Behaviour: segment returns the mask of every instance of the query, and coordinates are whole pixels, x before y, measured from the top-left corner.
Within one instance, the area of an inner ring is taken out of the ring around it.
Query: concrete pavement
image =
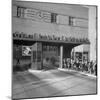
[[[95,77],[84,75],[80,73],[73,71],[61,70],[57,70],[58,69],[54,70],[40,71],[35,71],[31,70],[24,72],[20,72],[14,75],[13,76],[13,98],[28,98],[43,97],[56,96],[73,95],[90,94],[96,94],[96,77]]]

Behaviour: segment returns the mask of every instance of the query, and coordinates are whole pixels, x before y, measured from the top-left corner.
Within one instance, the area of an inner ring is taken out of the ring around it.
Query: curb
[[[35,73],[33,72],[37,73],[44,72],[41,70],[35,70],[29,69],[28,72],[30,72]]]
[[[92,74],[87,73],[74,70],[61,68],[58,68],[58,70],[66,71],[71,72],[76,72],[80,74],[85,75],[91,77],[96,78],[98,77]]]

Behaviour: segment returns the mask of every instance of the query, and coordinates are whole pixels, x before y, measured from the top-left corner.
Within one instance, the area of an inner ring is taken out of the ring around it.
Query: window
[[[19,7],[18,5],[17,10],[17,17],[19,17],[23,18],[24,16],[24,9],[26,8],[22,7]]]
[[[51,23],[56,23],[56,18],[57,20],[56,16],[57,18],[57,14],[55,13],[51,13]]]
[[[73,25],[73,19],[74,17],[69,16],[69,25]]]

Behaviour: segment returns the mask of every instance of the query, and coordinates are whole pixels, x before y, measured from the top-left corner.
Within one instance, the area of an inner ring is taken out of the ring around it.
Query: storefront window
[[[88,52],[84,52],[83,55],[83,61],[88,61]]]
[[[80,61],[82,61],[82,52],[76,52],[75,57],[77,59]]]
[[[43,46],[43,51],[57,51],[57,47],[56,46],[52,46],[46,45],[47,46]]]

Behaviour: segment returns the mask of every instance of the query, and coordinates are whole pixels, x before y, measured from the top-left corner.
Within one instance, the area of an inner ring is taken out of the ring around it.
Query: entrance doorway
[[[59,67],[59,59],[58,46],[46,44],[44,44],[40,42],[36,42],[36,43],[32,45],[32,49],[31,60],[31,68],[34,69],[38,70],[45,69],[49,70],[50,69],[54,69]]]
[[[59,67],[59,59],[58,46],[52,45],[50,45],[46,44],[48,45],[43,45],[43,68],[46,69],[54,69]]]

